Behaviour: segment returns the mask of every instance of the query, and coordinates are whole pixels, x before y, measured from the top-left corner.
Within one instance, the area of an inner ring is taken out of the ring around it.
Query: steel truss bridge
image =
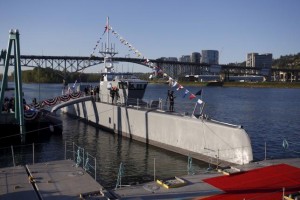
[[[281,72],[291,75],[288,76],[294,77],[294,80],[298,81],[300,74],[300,70],[294,69],[271,69],[248,67],[228,65],[213,65],[201,63],[182,62],[172,61],[159,60],[151,59],[147,64],[145,59],[136,58],[120,57],[113,57],[111,61],[118,62],[127,62],[142,65],[151,68],[155,66],[160,68],[163,72],[174,78],[182,77],[188,75],[218,75],[222,74],[225,76],[225,80],[230,75],[240,76],[247,75],[251,75],[264,76],[270,80],[271,76],[277,76]],[[86,68],[102,64],[105,58],[101,57],[91,57],[69,56],[49,56],[27,55],[21,55],[20,58],[22,67],[35,67],[50,68],[54,70],[60,71],[62,77],[66,77],[66,74],[70,72],[78,72],[82,71]],[[0,61],[0,65],[4,65],[5,56],[5,52],[1,52]],[[15,65],[15,61],[14,56],[11,56],[10,63],[11,67]],[[153,66],[149,66],[150,62]]]

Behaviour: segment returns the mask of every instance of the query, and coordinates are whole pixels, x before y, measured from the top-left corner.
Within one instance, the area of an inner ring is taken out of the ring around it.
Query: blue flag
[[[202,89],[201,89],[194,95],[201,95],[202,91]]]
[[[185,97],[189,92],[186,88],[183,98],[185,98]]]

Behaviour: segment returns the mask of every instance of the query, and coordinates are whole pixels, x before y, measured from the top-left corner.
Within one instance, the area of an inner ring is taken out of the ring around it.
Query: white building
[[[268,53],[268,54],[248,53],[247,56],[246,63],[246,67],[254,67],[270,69],[272,66],[272,54]]]

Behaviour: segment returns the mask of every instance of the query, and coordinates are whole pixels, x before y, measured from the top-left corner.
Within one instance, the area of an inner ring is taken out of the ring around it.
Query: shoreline
[[[179,83],[182,85],[189,86],[214,87],[236,87],[255,88],[291,88],[300,89],[300,82],[194,82],[184,81]],[[148,83],[153,84],[166,84],[166,82],[162,81],[151,81]]]

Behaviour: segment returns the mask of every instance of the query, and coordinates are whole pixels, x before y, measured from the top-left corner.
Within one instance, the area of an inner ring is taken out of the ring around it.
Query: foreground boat
[[[19,30],[10,30],[8,46],[7,51],[1,51],[1,57],[5,57],[4,62],[5,66],[0,88],[0,129],[3,129],[0,135],[0,144],[10,144],[7,142],[20,142],[35,141],[40,138],[49,137],[49,132],[52,132],[59,127],[61,127],[61,121],[53,116],[53,113],[43,109],[36,109],[29,106],[24,98],[22,83],[22,78],[20,57]],[[8,87],[8,73],[10,65],[10,61],[12,48],[14,49],[14,56],[15,62],[14,71],[14,87]]]
[[[78,117],[117,134],[140,141],[206,161],[215,163],[226,162],[240,164],[250,163],[253,159],[253,155],[250,138],[242,126],[230,124],[214,120],[203,114],[189,116],[174,112],[169,112],[163,109],[164,102],[160,99],[149,101],[142,100],[147,86],[147,81],[141,80],[129,73],[114,73],[112,57],[117,53],[108,47],[111,45],[104,45],[108,48],[101,52],[104,58],[105,72],[101,74],[99,89],[99,93],[93,93],[94,98],[90,99],[83,97],[81,103],[78,99],[74,104],[66,103],[62,112]],[[87,86],[80,86],[82,91],[89,95]]]

